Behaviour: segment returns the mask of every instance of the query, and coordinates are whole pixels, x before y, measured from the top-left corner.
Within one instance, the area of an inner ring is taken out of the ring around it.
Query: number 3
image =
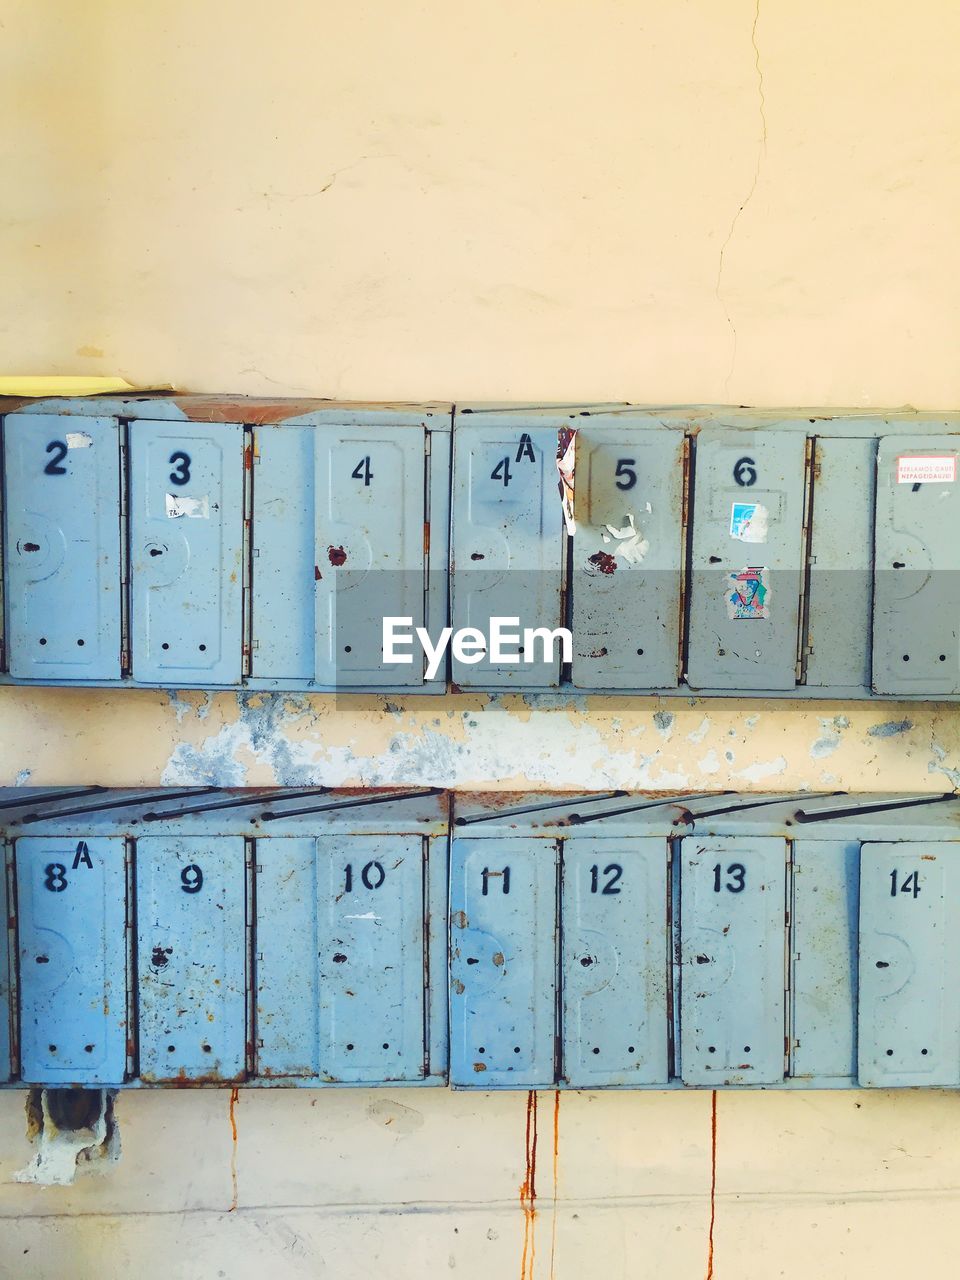
[[[187,484],[191,478],[190,468],[191,464],[191,459],[189,455],[181,451],[172,453],[169,459],[169,465],[175,466],[175,470],[170,473],[169,479],[171,484],[181,486]]]

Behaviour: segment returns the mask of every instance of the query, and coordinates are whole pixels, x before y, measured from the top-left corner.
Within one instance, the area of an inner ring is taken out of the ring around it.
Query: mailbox
[[[474,418],[461,418],[455,441],[453,477],[452,614],[454,631],[473,628],[476,662],[453,660],[453,683],[463,687],[557,687],[560,679],[560,656],[553,646],[526,653],[523,632],[541,630],[550,633],[564,624],[562,587],[565,567],[562,512],[557,490],[557,429],[508,414],[481,414]],[[490,642],[492,618],[516,619],[507,634],[519,637],[503,648],[511,653],[506,663],[493,663],[484,652]]]
[[[416,834],[344,835],[257,839],[258,1066],[264,1076],[316,1077],[341,1084],[424,1081],[429,1071],[429,1054],[424,1032],[428,1022],[425,962],[429,942],[426,890],[428,883],[424,838]]]
[[[450,1076],[452,1084],[483,1088],[541,1086],[551,1085],[555,1077],[557,953],[557,852],[555,843],[526,837],[497,840],[454,839],[450,875]]]
[[[860,867],[859,1074],[861,1084],[884,1087],[925,1085],[960,1086],[960,992],[956,980],[960,958],[960,851],[955,841],[904,841],[899,843],[871,842],[862,845]]]
[[[437,405],[420,409],[344,409],[315,413],[289,423],[255,427],[252,452],[252,678],[263,681],[333,689],[442,689],[444,672],[427,682],[422,647],[411,645],[402,652],[409,661],[385,662],[382,645],[384,617],[406,618],[409,635],[417,626],[437,633],[446,622],[449,453],[449,410]]]
[[[600,415],[578,420],[575,447],[573,570],[571,578],[571,613],[573,637],[572,685],[581,689],[642,690],[675,688],[678,683],[682,613],[681,587],[685,544],[685,472],[688,448],[682,429],[653,428],[633,422],[630,416]]]
[[[70,418],[46,415],[7,416],[4,435],[6,632],[10,676],[17,680],[86,681],[119,679],[121,672],[121,551],[119,426],[115,417]]]
[[[784,841],[773,837],[699,839],[695,837],[684,838],[681,889],[681,1062],[683,1082],[690,1084],[768,1084],[783,1080],[785,1073],[786,1014],[785,1009],[786,850]]]
[[[21,1075],[25,1082],[54,1086],[121,1084],[126,1074],[128,1026],[127,1014],[126,867],[124,838],[75,832],[69,836],[28,836],[15,839]]]
[[[563,1080],[575,1086],[666,1084],[669,1078],[669,997],[670,953],[668,869],[669,852],[666,840],[656,837],[622,838],[615,840],[573,837],[563,843],[561,910],[562,918]]]
[[[239,424],[161,423],[141,420],[131,423],[130,465],[131,475],[131,607],[133,676],[142,683],[184,685],[239,684],[242,668],[243,481],[243,430]]]
[[[900,695],[954,695],[960,692],[960,562],[957,551],[960,534],[960,481],[957,476],[960,439],[956,436],[890,436],[881,438],[877,454],[875,580],[873,643],[873,686],[877,693]]]
[[[139,837],[136,846],[139,1066],[142,1080],[240,1080],[245,1073],[247,964],[245,845],[241,835],[210,837]]]

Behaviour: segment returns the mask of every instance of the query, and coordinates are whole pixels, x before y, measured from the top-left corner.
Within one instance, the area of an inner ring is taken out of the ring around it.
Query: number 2
[[[66,458],[68,450],[67,446],[63,441],[55,440],[48,443],[45,452],[53,455],[44,468],[44,474],[51,475],[66,475],[67,471],[65,467],[58,465]]]

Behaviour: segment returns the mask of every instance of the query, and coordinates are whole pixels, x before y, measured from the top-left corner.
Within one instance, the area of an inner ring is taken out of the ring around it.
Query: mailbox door
[[[696,1085],[771,1084],[784,1080],[785,1038],[785,926],[786,860],[785,841],[774,837],[700,839],[688,836],[683,842],[681,881],[681,1068],[683,1083]]]
[[[792,1032],[791,1075],[805,1079],[856,1077],[857,946],[860,848],[857,841],[799,839],[794,843],[792,929]]]
[[[11,1051],[11,993],[9,951],[6,938],[0,937],[0,1084],[9,1081],[12,1072]],[[6,860],[4,856],[0,881],[0,919],[9,922],[10,918],[8,904]]]
[[[504,427],[460,427],[454,437],[452,612],[454,629],[475,628],[488,638],[491,617],[520,620],[508,633],[522,635],[524,628],[553,630],[562,626],[563,523],[556,468],[557,430],[538,426],[529,429]],[[525,653],[512,663],[492,664],[485,655],[479,663],[453,660],[453,681],[462,687],[556,687],[560,676],[560,648],[552,644],[548,661],[544,661],[544,647],[538,639],[532,655]],[[503,648],[515,654],[522,640]],[[534,655],[536,662],[520,661]]]
[[[21,1073],[25,1082],[55,1086],[120,1084],[125,1077],[127,1056],[127,960],[125,843],[122,837],[58,837],[21,837],[15,844],[18,914]]]
[[[258,838],[256,842],[256,928],[255,951],[257,982],[256,1021],[257,1074],[266,1077],[316,1077],[319,1073],[319,1034],[320,1002],[318,984],[318,927],[317,850],[315,837]]]
[[[585,427],[578,432],[576,442],[575,499],[576,530],[573,545],[572,608],[574,651],[572,673],[574,686],[590,689],[650,689],[676,686],[678,677],[683,541],[683,498],[685,443],[683,435],[673,431],[642,430],[629,433],[611,428]]]
[[[65,681],[94,681],[119,679],[121,672],[121,583],[119,427],[113,418],[76,418],[47,415],[9,415],[5,420],[6,599],[9,672],[14,678]]]
[[[317,682],[326,685],[422,685],[424,676],[423,654],[418,644],[412,647],[412,663],[385,663],[383,653],[383,619],[388,616],[411,619],[410,627],[423,626],[425,602],[425,434],[422,428],[365,427],[340,435],[334,429],[318,429],[316,440],[316,506],[315,525]]]
[[[242,667],[243,491],[243,432],[239,424],[202,424],[136,421],[130,426],[132,618],[132,670],[137,681],[177,686],[240,683]]]
[[[877,458],[873,651],[873,687],[877,693],[937,696],[960,693],[960,478],[956,477],[960,437],[887,437],[880,439]]]
[[[876,439],[818,438],[815,444],[815,458],[811,533],[807,646],[805,683],[812,687],[870,689],[870,639],[872,584],[874,481]]]
[[[801,433],[702,431],[696,445],[689,635],[688,682],[693,688],[743,690],[792,689],[796,682],[801,589],[804,567],[804,504],[806,439]]]
[[[669,1076],[668,981],[670,954],[668,935],[667,846],[664,838],[631,838],[620,840],[573,838],[563,845],[561,911],[563,1007],[563,1078],[572,1086],[666,1084]]]
[[[557,938],[557,856],[555,843],[532,838],[486,839],[454,839],[450,880],[450,993],[451,1083],[481,1088],[547,1087],[555,1082]]]
[[[323,1078],[351,1083],[419,1080],[425,1077],[425,1008],[424,848],[421,836],[384,836],[322,837],[317,840],[319,907],[320,1072]]]
[[[960,865],[956,844],[949,842],[870,843],[862,845],[860,871],[859,1009],[859,1082],[866,1087],[960,1085],[960,985],[956,982],[960,964]]]
[[[233,1080],[243,1078],[246,1056],[246,905],[244,840],[241,836],[213,837],[149,837],[138,839],[136,854],[140,1075],[145,1080]]]

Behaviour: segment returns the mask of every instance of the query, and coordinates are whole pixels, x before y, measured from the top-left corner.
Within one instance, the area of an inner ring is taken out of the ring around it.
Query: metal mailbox
[[[960,966],[960,863],[956,841],[906,841],[898,843],[863,843],[860,864],[859,1079],[862,1084],[884,1087],[923,1085],[960,1086],[960,989],[955,978]]]
[[[623,838],[616,840],[571,837],[562,844],[562,1076],[572,1086],[666,1084],[669,1079],[669,1000],[670,950],[668,868],[669,852],[666,840],[656,837]]]
[[[205,1079],[230,1081],[244,1077],[246,1059],[246,885],[244,841],[241,835],[212,837],[139,837],[136,847],[139,1062],[141,1078],[148,1081]]]
[[[19,680],[75,681],[119,679],[121,670],[121,538],[119,426],[115,417],[90,417],[75,421],[54,415],[8,416],[4,436],[6,634],[10,676]]]
[[[586,689],[670,689],[678,684],[682,611],[681,594],[685,535],[687,442],[681,429],[637,429],[627,417],[603,415],[585,420],[576,432],[573,561],[571,580],[571,624],[573,635],[572,685]],[[605,425],[609,417],[617,425]]]
[[[877,693],[900,695],[954,695],[960,692],[960,489],[957,473],[960,439],[956,436],[902,436],[883,436],[877,454],[875,585],[873,640],[873,686]]]
[[[242,669],[243,478],[243,430],[239,424],[172,424],[141,420],[131,423],[131,607],[133,674],[139,682],[182,685],[239,683]]]
[[[450,882],[450,1080],[456,1085],[486,1088],[550,1085],[555,1077],[557,938],[557,845],[537,839],[511,838],[499,841],[457,838],[452,843]]]
[[[85,835],[17,837],[15,844],[17,903],[20,1072],[25,1082],[55,1086],[120,1084],[125,1078],[127,1062],[127,932],[125,839],[90,833]]]
[[[463,418],[455,438],[453,477],[452,624],[455,630],[474,628],[476,662],[452,660],[453,683],[463,687],[556,687],[560,680],[560,659],[553,647],[547,661],[542,648],[533,654],[523,652],[523,631],[541,629],[550,633],[563,625],[564,558],[561,507],[557,492],[557,429],[502,415],[479,415],[483,421]],[[503,646],[512,654],[505,664],[491,662],[484,645],[490,642],[491,618],[516,619],[506,633],[518,638]]]

